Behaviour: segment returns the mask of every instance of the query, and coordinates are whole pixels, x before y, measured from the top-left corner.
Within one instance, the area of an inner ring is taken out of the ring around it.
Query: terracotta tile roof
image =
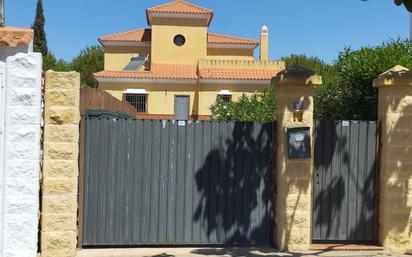
[[[147,43],[151,42],[151,29],[145,29],[141,28],[125,32],[110,35],[106,35],[99,38],[99,41],[102,43],[110,41],[121,42],[147,42]],[[259,41],[254,39],[243,38],[239,37],[220,34],[212,33],[208,33],[208,44],[230,44],[253,45],[259,45]]]
[[[151,24],[150,18],[152,13],[164,13],[185,14],[202,14],[207,15],[207,22],[209,25],[211,21],[213,16],[213,11],[208,9],[188,2],[184,0],[177,0],[170,2],[152,7],[146,9],[146,13],[148,22],[148,24]]]
[[[208,33],[208,43],[213,44],[248,44],[259,45],[259,41],[258,40],[245,38],[238,37],[226,35],[213,33]]]
[[[94,72],[94,76],[98,78],[130,78],[155,79],[153,78],[162,79],[197,79],[197,65],[183,64],[152,64],[150,71],[103,71],[95,73]]]
[[[210,10],[196,5],[183,0],[177,0],[175,1],[169,2],[167,3],[152,7],[146,9],[147,12],[155,12],[174,13],[180,13],[201,14],[213,14],[213,11]]]
[[[134,30],[110,35],[106,35],[99,38],[100,43],[101,42],[113,41],[124,42],[151,42],[151,29],[136,29]]]
[[[206,79],[225,79],[248,80],[268,80],[275,76],[279,70],[271,69],[258,69],[254,68],[246,69],[204,69],[198,70],[198,65],[182,64],[152,64],[151,71],[102,71],[93,74],[97,78],[115,78],[138,79],[199,79],[197,78]]]
[[[33,38],[33,30],[31,29],[26,28],[6,27],[0,27],[0,43],[2,43],[10,47],[17,47],[22,44],[28,46],[31,42]]]
[[[245,80],[268,80],[272,78],[276,75],[279,70],[271,69],[259,69],[252,68],[248,69],[199,69],[199,77],[203,79],[224,79]]]

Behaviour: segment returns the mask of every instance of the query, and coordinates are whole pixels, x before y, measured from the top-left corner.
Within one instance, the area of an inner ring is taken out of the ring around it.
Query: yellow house
[[[249,95],[263,90],[269,86],[271,79],[276,73],[284,68],[284,62],[268,60],[268,30],[266,26],[262,26],[260,40],[250,39],[207,32],[213,17],[213,11],[182,0],[177,0],[146,9],[147,22],[150,27],[100,37],[99,40],[104,48],[105,54],[104,71],[93,74],[99,83],[99,88],[105,90],[115,97],[129,102],[141,113],[142,118],[187,120],[188,119],[209,119],[210,115],[209,107],[215,102],[218,97],[228,101],[235,100],[243,94]],[[260,60],[254,60],[254,51],[260,44]]]

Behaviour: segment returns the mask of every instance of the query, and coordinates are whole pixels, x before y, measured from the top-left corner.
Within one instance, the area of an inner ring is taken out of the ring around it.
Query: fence
[[[82,115],[88,110],[105,110],[113,112],[119,112],[128,114],[132,117],[136,117],[137,113],[136,109],[126,101],[122,101],[115,98],[105,91],[100,89],[87,87],[82,87],[80,91],[80,110]]]

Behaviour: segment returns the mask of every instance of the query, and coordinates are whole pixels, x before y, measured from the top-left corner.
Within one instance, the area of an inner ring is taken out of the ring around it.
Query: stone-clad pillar
[[[322,78],[307,70],[299,66],[294,66],[281,72],[272,80],[277,89],[277,139],[278,143],[277,150],[277,166],[275,174],[276,181],[275,204],[275,243],[280,250],[309,250],[311,241],[312,182],[313,162],[313,86],[322,83]],[[308,127],[310,132],[311,137],[312,153],[310,158],[294,159],[288,159],[288,151],[287,128]],[[294,110],[294,103],[301,105],[301,110]]]
[[[5,107],[0,106],[0,110],[5,116],[4,135],[0,124],[0,136],[4,136],[4,142],[0,138],[0,144],[3,144],[4,155],[0,157],[0,165],[0,187],[4,185],[3,196],[0,192],[0,239],[2,238],[0,256],[4,257],[25,256],[36,256],[38,239],[39,180],[40,168],[40,133],[41,117],[42,57],[40,53],[19,53],[6,59],[5,70],[0,69],[0,86],[3,87],[5,81],[5,87],[0,89],[5,92]]]
[[[378,119],[381,123],[381,130],[380,134],[381,140],[380,171],[379,214],[379,238],[384,247],[391,250],[403,252],[412,248],[412,72],[404,67],[396,66],[378,77],[374,82],[374,87],[378,88]]]
[[[59,72],[47,71],[45,78],[45,116],[44,142],[43,146],[44,150],[43,178],[42,189],[41,247],[42,257],[71,257],[75,256],[77,241],[77,203],[78,181],[78,153],[80,110],[79,111],[80,88],[80,77],[79,73],[73,72]]]

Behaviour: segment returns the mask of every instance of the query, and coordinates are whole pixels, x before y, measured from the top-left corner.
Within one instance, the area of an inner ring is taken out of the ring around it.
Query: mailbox
[[[287,129],[288,152],[288,155],[289,159],[310,158],[311,156],[311,145],[310,132],[310,128],[306,127],[301,127],[297,128],[291,128]]]

